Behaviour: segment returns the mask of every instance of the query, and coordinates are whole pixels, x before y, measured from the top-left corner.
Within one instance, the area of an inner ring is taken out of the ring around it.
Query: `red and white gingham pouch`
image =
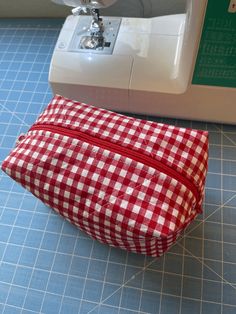
[[[91,236],[99,241],[131,251],[156,256],[162,255],[174,242],[178,236],[200,212],[203,200],[208,158],[208,132],[182,128],[133,118],[56,96],[26,134],[2,164],[2,169],[10,176],[50,207]]]

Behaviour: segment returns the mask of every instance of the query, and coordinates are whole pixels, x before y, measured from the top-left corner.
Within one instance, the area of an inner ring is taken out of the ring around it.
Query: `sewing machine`
[[[223,54],[216,63],[215,51],[219,41],[217,29],[223,28],[226,33],[227,21],[234,21],[228,27],[228,33],[235,26],[234,35],[236,30],[236,13],[236,0],[223,0],[219,5],[215,0],[187,1],[186,13],[149,18],[101,17],[99,10],[114,4],[118,0],[52,0],[57,3],[73,6],[73,15],[68,16],[60,33],[53,55],[50,68],[49,79],[53,92],[69,98],[114,110],[155,115],[199,120],[218,121],[229,123],[236,123],[236,50],[231,49],[230,56],[233,62],[230,69],[227,59],[224,72],[219,71],[224,66]],[[223,25],[218,15],[214,20],[208,10],[213,6],[222,5],[224,1],[227,15]],[[206,40],[215,30],[216,34],[207,42],[203,42],[199,45],[201,38]],[[219,79],[223,75],[222,86]],[[215,40],[215,45],[209,43]],[[231,71],[228,75],[227,69]]]

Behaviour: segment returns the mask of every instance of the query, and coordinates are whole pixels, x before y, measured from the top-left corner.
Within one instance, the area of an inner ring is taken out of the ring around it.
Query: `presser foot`
[[[84,52],[103,54],[112,54],[118,34],[121,22],[121,18],[105,17],[101,18],[96,11],[91,23],[91,16],[79,16],[79,20],[70,45],[70,51],[77,52]]]

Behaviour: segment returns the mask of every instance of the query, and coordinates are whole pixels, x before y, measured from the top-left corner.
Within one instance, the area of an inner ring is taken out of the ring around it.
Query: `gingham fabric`
[[[203,200],[208,158],[208,132],[177,127],[134,118],[66,99],[56,95],[25,136],[21,137],[16,147],[3,162],[2,169],[10,176],[50,207],[91,236],[101,242],[124,249],[153,256],[160,256],[174,243],[178,236],[200,212]]]

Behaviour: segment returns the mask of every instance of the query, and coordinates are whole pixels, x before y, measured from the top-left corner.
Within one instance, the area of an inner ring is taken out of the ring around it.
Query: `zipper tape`
[[[44,131],[48,131],[62,135],[85,141],[86,142],[93,145],[106,149],[115,153],[117,153],[153,168],[173,178],[181,183],[187,187],[193,194],[196,199],[196,204],[198,204],[200,198],[200,194],[196,186],[190,180],[179,173],[179,172],[160,161],[154,159],[137,151],[133,152],[130,148],[122,147],[118,144],[106,141],[106,140],[87,134],[77,130],[68,129],[64,127],[51,125],[47,124],[41,124],[39,125],[35,125],[30,128],[29,131],[40,130]]]

